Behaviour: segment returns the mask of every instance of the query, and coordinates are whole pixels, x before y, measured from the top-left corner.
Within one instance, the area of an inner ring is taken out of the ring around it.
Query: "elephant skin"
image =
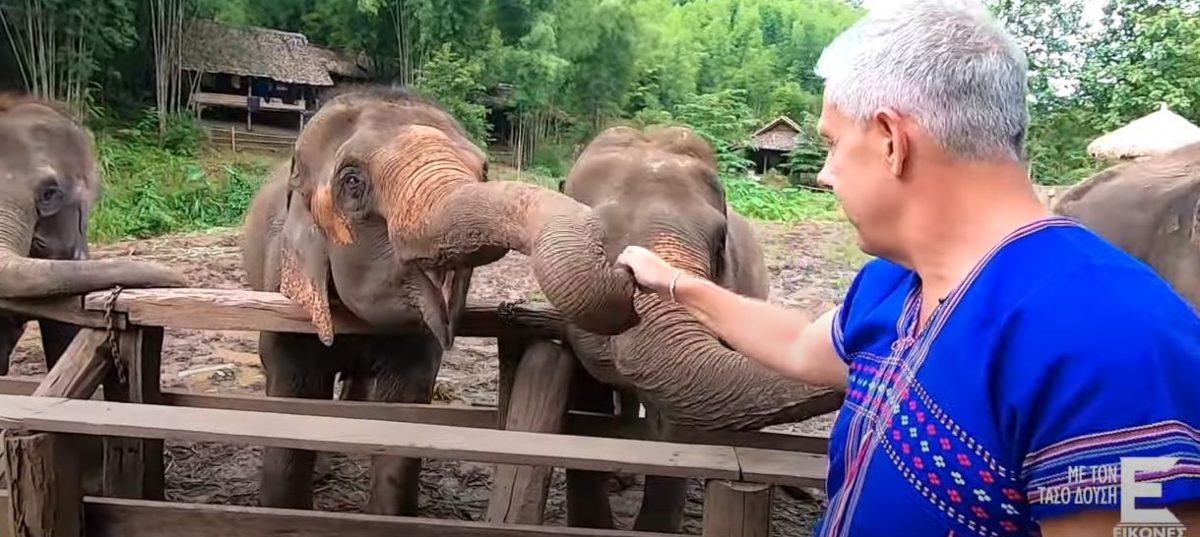
[[[606,256],[614,260],[629,244],[648,248],[676,267],[748,297],[766,299],[769,283],[762,250],[749,222],[727,204],[711,146],[689,129],[680,127],[651,128],[645,132],[617,126],[601,133],[586,147],[560,188],[569,196],[591,207],[603,224]],[[646,405],[649,422],[657,434],[665,436],[671,427],[681,425],[711,430],[754,430],[774,424],[795,422],[836,410],[841,404],[842,392],[789,381],[728,348],[684,308],[649,293],[639,293],[634,300],[641,324],[617,336],[596,335],[577,325],[568,325],[568,340],[586,370],[598,381],[626,394],[632,393]],[[647,475],[643,506],[634,527],[639,530],[680,532],[686,481]],[[592,492],[574,491],[568,497],[580,498],[570,506],[591,509],[600,504],[600,514],[573,514],[572,525],[612,527],[607,502],[594,473],[569,474],[568,483],[592,488]],[[626,408],[620,412],[628,416],[638,409]],[[577,405],[596,407],[596,402]]]
[[[1200,309],[1200,143],[1195,143],[1159,156],[1116,165],[1087,178],[1062,194],[1052,208],[1053,212],[1073,218],[1117,246],[1150,266],[1195,308]]]
[[[601,333],[615,334],[634,326],[632,277],[603,257],[599,221],[585,206],[553,190],[524,183],[487,181],[486,155],[468,139],[458,122],[433,102],[402,89],[354,87],[327,100],[299,134],[292,157],[256,195],[244,224],[243,267],[253,289],[280,292],[308,310],[318,335],[261,333],[260,348],[269,396],[330,398],[337,375],[347,379],[346,395],[349,399],[428,403],[443,351],[452,344],[459,315],[463,311],[473,268],[496,261],[513,249],[530,256],[542,292],[569,320]],[[295,450],[266,449],[260,502],[265,506],[312,508],[313,453]],[[378,456],[373,463],[369,513],[415,514],[420,460]],[[331,311],[334,302],[373,327],[379,336],[334,336]]]

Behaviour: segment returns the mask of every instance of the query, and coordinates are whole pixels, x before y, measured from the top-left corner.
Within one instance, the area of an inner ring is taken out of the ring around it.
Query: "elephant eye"
[[[361,172],[355,168],[347,168],[342,171],[341,178],[342,186],[346,194],[353,198],[360,198],[364,193],[366,188],[366,184]]]
[[[64,195],[61,189],[55,181],[46,181],[39,190],[37,202],[39,213],[43,216],[48,216],[56,212],[60,207],[63,201]]]

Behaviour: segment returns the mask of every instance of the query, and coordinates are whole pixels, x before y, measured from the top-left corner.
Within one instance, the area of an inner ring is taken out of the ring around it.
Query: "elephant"
[[[1200,143],[1192,143],[1162,155],[1112,166],[1082,181],[1062,194],[1052,207],[1053,212],[1073,218],[1117,246],[1150,266],[1195,308],[1200,309]]]
[[[604,130],[587,145],[559,189],[592,209],[603,224],[606,256],[614,260],[629,244],[648,248],[678,268],[751,298],[767,299],[769,282],[762,249],[750,223],[727,203],[712,146],[688,127],[659,126],[641,130],[619,125]],[[600,335],[574,324],[567,324],[567,342],[591,378],[608,389],[576,389],[593,395],[575,399],[577,410],[610,412],[614,391],[621,396],[621,413],[632,418],[635,397],[642,402],[658,434],[666,435],[672,427],[680,425],[710,430],[752,430],[775,424],[795,422],[836,410],[842,402],[842,392],[790,381],[756,364],[726,346],[685,309],[652,293],[638,293],[634,300],[640,324],[618,335]],[[643,502],[633,529],[679,533],[682,523],[686,480],[647,475]],[[568,521],[572,526],[612,527],[603,473],[568,471]]]
[[[133,260],[90,260],[87,240],[88,218],[102,191],[92,141],[81,123],[61,103],[17,94],[2,94],[0,98],[0,281],[0,298],[28,298],[81,294],[116,287],[177,287],[186,284],[181,274],[165,266]],[[52,368],[78,331],[79,327],[46,319],[36,319],[39,324],[47,369]],[[10,357],[30,318],[14,312],[0,312],[0,375],[7,375]]]
[[[352,86],[327,97],[297,138],[292,156],[256,194],[244,222],[243,266],[252,289],[283,294],[309,312],[316,334],[261,332],[259,353],[266,373],[268,396],[326,398],[332,395],[336,374],[347,380],[342,393],[354,400],[428,403],[443,351],[452,345],[460,313],[464,310],[473,268],[495,262],[513,249],[530,257],[542,293],[568,320],[603,334],[618,334],[639,322],[633,310],[633,276],[604,258],[600,224],[587,207],[551,189],[526,183],[487,180],[486,156],[467,136],[459,123],[436,102],[404,88]],[[260,502],[267,507],[311,508],[314,453],[273,447],[264,452]],[[412,515],[416,513],[421,460],[379,456],[373,458],[368,513]],[[334,335],[331,310],[334,302],[371,327],[371,335]]]

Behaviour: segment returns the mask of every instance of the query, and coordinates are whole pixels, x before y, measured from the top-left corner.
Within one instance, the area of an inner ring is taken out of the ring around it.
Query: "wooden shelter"
[[[195,108],[198,116],[205,107],[220,107],[246,110],[247,130],[252,128],[252,118],[255,113],[271,113],[294,114],[302,126],[307,113],[315,108],[315,98],[319,88],[334,86],[334,82],[330,75],[329,62],[302,34],[256,27],[235,27],[210,21],[194,20],[187,27],[181,54],[181,68],[191,75],[191,92],[188,103]]]
[[[756,173],[761,175],[778,166],[786,159],[787,154],[794,150],[803,129],[795,121],[786,116],[780,116],[759,129],[752,134],[750,144],[751,158],[754,163]]]
[[[1160,155],[1185,145],[1200,142],[1200,128],[1169,110],[1164,102],[1158,110],[1094,140],[1087,147],[1089,154],[1096,158],[1107,160],[1131,160]]]

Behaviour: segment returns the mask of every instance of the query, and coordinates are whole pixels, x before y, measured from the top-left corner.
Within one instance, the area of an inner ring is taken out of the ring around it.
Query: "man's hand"
[[[666,294],[671,280],[678,270],[649,250],[638,246],[627,246],[615,261],[618,266],[624,266],[630,269],[639,285],[652,291],[662,294]]]

